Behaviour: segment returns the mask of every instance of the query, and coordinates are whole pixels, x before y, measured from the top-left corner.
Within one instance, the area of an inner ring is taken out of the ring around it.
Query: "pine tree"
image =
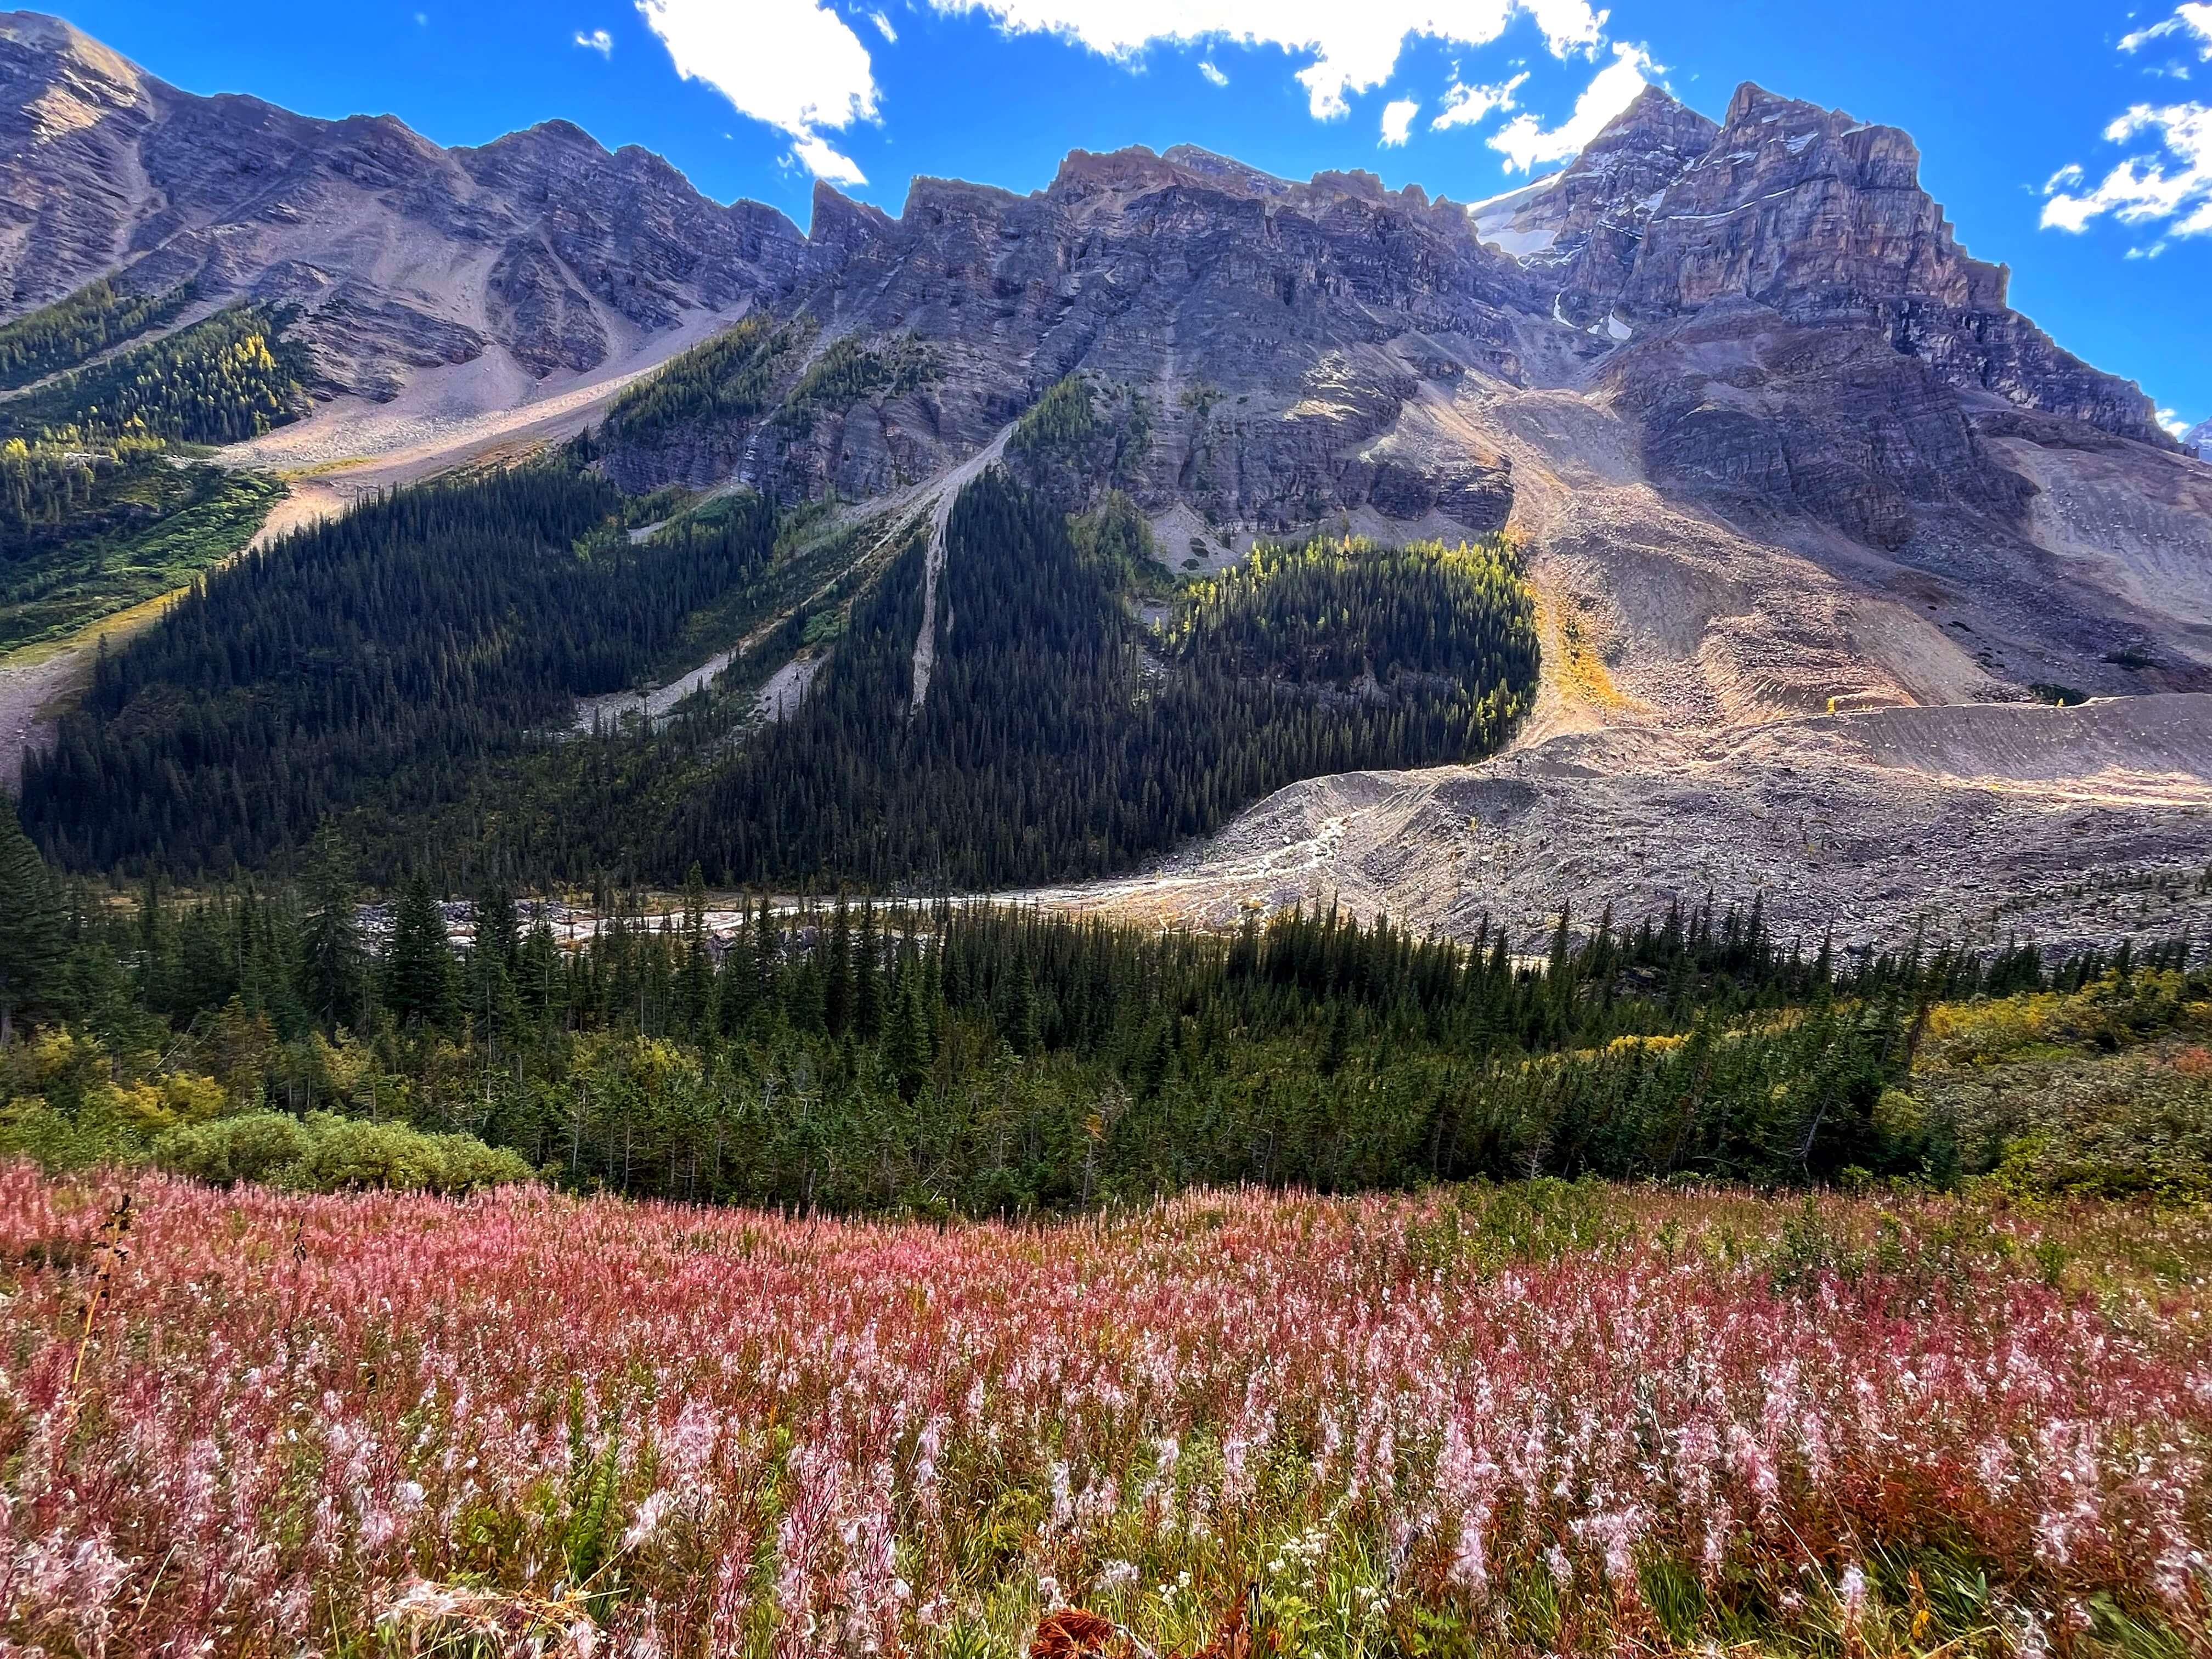
[[[894,1000],[884,1043],[884,1060],[894,1079],[902,1100],[910,1104],[915,1100],[927,1078],[930,1057],[928,1032],[914,975],[903,978]]]
[[[1318,1064],[1320,1073],[1326,1078],[1333,1078],[1340,1071],[1349,1054],[1350,1041],[1350,1018],[1347,1004],[1340,999],[1334,1003]]]
[[[395,1017],[404,1024],[447,1023],[451,1012],[453,963],[442,912],[426,877],[416,875],[404,887],[395,912],[392,935],[386,962],[386,998]]]
[[[308,912],[301,954],[301,995],[312,1018],[328,1030],[349,1023],[358,1030],[367,1025],[368,981],[357,917],[357,896],[352,876],[353,854],[333,822],[326,818],[318,829],[304,874],[303,889]]]
[[[489,885],[474,900],[474,932],[466,966],[465,1011],[487,1042],[495,1036],[511,1036],[521,1023],[520,1006],[514,981],[517,963],[519,921],[514,898],[502,886]]]
[[[852,1022],[853,1007],[851,917],[848,902],[841,896],[835,911],[824,971],[823,1016],[826,1028],[832,1037],[844,1035]]]
[[[57,992],[64,951],[64,915],[61,898],[46,866],[18,822],[12,800],[0,795],[5,811],[0,813],[0,1044],[11,1041],[15,1014],[40,1007]]]
[[[1026,957],[1017,964],[1008,995],[1004,1035],[1016,1053],[1027,1056],[1036,1051],[1041,1036],[1035,981]]]
[[[883,1024],[883,993],[881,967],[881,942],[873,900],[865,902],[854,944],[854,1018],[858,1035],[863,1042],[874,1042],[881,1034]]]

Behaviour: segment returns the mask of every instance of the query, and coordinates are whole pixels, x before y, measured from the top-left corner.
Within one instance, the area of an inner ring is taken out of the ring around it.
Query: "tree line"
[[[54,882],[19,832],[0,837],[0,1066],[9,1097],[0,1145],[55,1158],[142,1155],[157,1137],[247,1114],[322,1115],[483,1141],[565,1186],[854,1212],[1019,1213],[1141,1200],[1189,1184],[1251,1181],[1344,1190],[1474,1177],[1706,1176],[1775,1185],[1883,1174],[1942,1182],[1994,1164],[2004,1149],[1965,1143],[1950,1125],[1893,1105],[1932,1006],[1977,995],[2087,988],[2119,1030],[2212,991],[2185,941],[2047,963],[2031,945],[1980,954],[1917,944],[1859,956],[1771,936],[1760,909],[1677,908],[1629,927],[1559,919],[1541,959],[1522,957],[1497,929],[1457,943],[1322,908],[1253,918],[1231,935],[1196,934],[988,904],[710,902],[695,880],[678,908],[654,915],[617,891],[580,939],[494,883],[453,906],[418,878],[365,907],[352,851],[326,826],[295,885],[179,900],[155,879],[121,904]],[[208,1129],[193,1156],[229,1158],[234,1131]]]
[[[260,865],[303,842],[323,816],[376,794],[421,811],[459,793],[485,763],[569,721],[575,696],[622,690],[671,659],[692,615],[763,563],[774,542],[775,513],[751,496],[732,503],[709,530],[635,546],[623,529],[625,503],[612,486],[561,458],[495,473],[399,490],[285,538],[210,576],[154,627],[100,660],[81,708],[62,720],[54,748],[27,763],[21,799],[24,823],[60,861],[82,868],[153,866],[183,871]]]
[[[1165,633],[1154,636],[1129,612],[1127,560],[1085,551],[1063,516],[994,468],[963,490],[948,524],[933,667],[919,708],[914,661],[924,617],[925,546],[914,541],[854,609],[832,659],[795,715],[761,733],[696,793],[674,820],[655,866],[665,873],[696,862],[720,882],[843,878],[864,886],[981,887],[1096,877],[1219,827],[1250,801],[1299,778],[1352,769],[1476,759],[1503,743],[1534,687],[1538,656],[1528,589],[1506,547],[1382,549],[1351,540],[1278,550],[1185,596]]]
[[[127,437],[152,437],[172,442],[221,445],[260,435],[301,413],[308,367],[303,348],[282,338],[285,317],[250,304],[231,307],[166,337],[142,343],[0,405],[0,436],[47,437],[78,445],[106,445]]]
[[[120,288],[111,277],[102,276],[56,301],[0,326],[0,391],[21,388],[54,373],[74,368],[105,350],[170,320],[191,301],[195,292],[189,283],[160,292],[134,293]]]

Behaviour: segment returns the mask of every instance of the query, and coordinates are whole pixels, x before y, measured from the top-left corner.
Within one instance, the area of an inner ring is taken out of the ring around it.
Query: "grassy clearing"
[[[113,495],[77,525],[65,524],[12,551],[0,580],[0,657],[25,665],[107,632],[119,636],[199,575],[234,556],[249,542],[285,490],[283,483],[262,475],[203,465],[177,468],[158,459],[134,471]]]

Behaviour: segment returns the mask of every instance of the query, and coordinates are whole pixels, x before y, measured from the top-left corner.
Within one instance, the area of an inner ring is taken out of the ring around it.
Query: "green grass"
[[[0,655],[64,639],[102,618],[171,592],[240,550],[255,534],[285,486],[265,476],[203,465],[179,468],[154,458],[127,471],[90,512],[47,534],[6,547],[0,568]]]

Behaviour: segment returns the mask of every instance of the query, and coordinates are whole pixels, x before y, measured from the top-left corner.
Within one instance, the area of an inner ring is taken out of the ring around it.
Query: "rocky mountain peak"
[[[1157,154],[1147,146],[1135,145],[1109,152],[1097,153],[1078,149],[1066,155],[1045,192],[1048,198],[1073,204],[1103,195],[1123,196],[1200,181],[1212,187],[1241,191],[1244,185],[1237,170],[1200,161],[1194,165]]]
[[[1053,487],[1110,475],[1153,514],[1195,507],[1204,518],[1277,527],[1334,511],[1492,526],[1508,492],[1501,458],[1460,433],[1447,441],[1429,410],[1465,385],[1605,386],[1675,417],[1726,374],[1741,392],[1773,382],[1778,411],[1838,398],[1871,408],[1912,405],[1922,429],[1896,441],[1921,458],[1905,485],[1881,483],[1879,454],[1844,464],[1801,504],[1854,537],[1889,546],[1914,534],[1916,492],[1996,515],[2016,514],[2021,490],[1975,452],[1969,411],[2034,410],[2169,447],[2141,392],[2073,360],[2003,304],[2003,270],[1970,259],[1917,178],[1917,151],[1904,134],[1746,84],[1718,123],[1650,87],[1562,172],[1466,209],[1350,169],[1292,183],[1194,146],[1070,153],[1045,191],[1026,197],[962,181],[917,179],[898,218],[819,186],[804,276],[773,303],[892,360],[908,336],[927,343],[931,383],[805,426],[687,433],[665,456],[620,455],[608,463],[629,483],[714,482],[738,473],[780,498],[866,497],[975,453],[1061,376],[1081,374],[1115,414]],[[1687,477],[1711,458],[1708,426],[1654,428],[1654,450]],[[1821,446],[1843,441],[1826,415],[1806,422],[1770,496],[1789,497]],[[1782,373],[1757,366],[1770,350],[1790,359]]]
[[[1477,235],[1531,264],[1561,275],[1562,314],[1577,325],[1601,325],[1629,283],[1645,224],[1668,188],[1711,149],[1721,128],[1657,86],[1647,86],[1563,172],[1538,185],[1484,205],[1476,216]]]
[[[1283,196],[1296,188],[1291,182],[1194,144],[1177,144],[1163,152],[1160,160],[1185,172],[1201,175],[1239,193],[1260,197]]]
[[[153,88],[161,85],[130,61],[63,20],[28,11],[0,12],[0,101],[10,107],[33,104],[42,96],[76,101],[88,110],[121,109],[149,104]]]
[[[826,181],[817,179],[811,192],[811,208],[807,238],[811,248],[852,251],[894,230],[897,222],[878,208],[848,196]]]
[[[1656,150],[1678,154],[1686,161],[1705,152],[1719,132],[1721,127],[1707,117],[1685,105],[1656,83],[1646,85],[1628,106],[1610,120],[1569,169],[1591,170],[1601,166],[1606,157],[1624,151],[1642,155]]]
[[[0,315],[41,305],[100,275],[146,291],[194,282],[204,301],[250,296],[294,308],[293,335],[308,348],[318,395],[389,398],[422,374],[494,355],[505,360],[475,383],[504,388],[653,352],[653,340],[700,312],[733,314],[797,274],[804,243],[784,216],[757,204],[714,204],[663,160],[634,146],[613,155],[575,124],[554,119],[477,148],[445,150],[388,114],[314,120],[244,95],[195,96],[164,84],[65,23],[31,13],[0,15]]]
[[[1841,111],[1830,112],[1817,105],[1772,93],[1755,82],[1747,81],[1740,83],[1732,95],[1721,125],[1723,129],[1734,129],[1751,125],[1769,125],[1779,122],[1820,122],[1832,118],[1850,125],[1851,118]]]

